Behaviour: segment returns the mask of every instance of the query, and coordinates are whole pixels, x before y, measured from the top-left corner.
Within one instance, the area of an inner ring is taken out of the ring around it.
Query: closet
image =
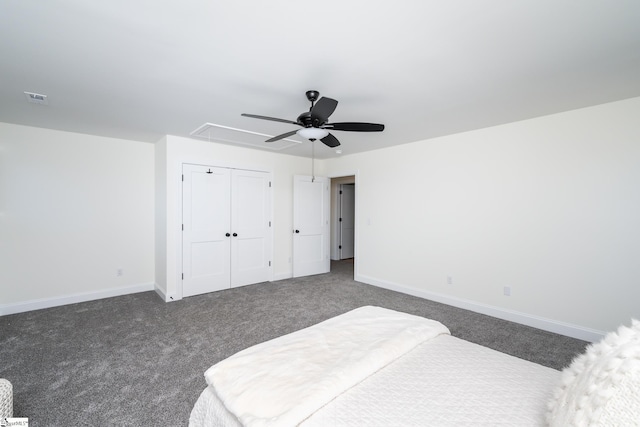
[[[188,164],[184,164],[182,178],[182,293],[184,297],[261,282],[269,281],[271,260],[270,173],[246,170]]]

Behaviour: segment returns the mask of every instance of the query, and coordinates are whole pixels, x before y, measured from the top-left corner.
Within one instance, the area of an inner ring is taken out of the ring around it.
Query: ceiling
[[[0,9],[0,121],[10,123],[155,143],[166,134],[188,137],[208,122],[223,127],[222,135],[208,130],[202,138],[310,157],[311,143],[300,140],[271,147],[263,139],[295,129],[293,125],[241,117],[241,112],[294,120],[310,107],[304,92],[313,89],[340,102],[330,121],[362,121],[386,124],[382,133],[333,132],[341,142],[342,155],[319,143],[314,156],[328,158],[521,120],[622,99],[640,96],[640,0],[547,0],[525,1],[499,0],[401,0],[397,1],[331,0],[315,3],[287,0],[255,1],[225,0],[112,0],[99,2],[82,0],[3,0]],[[48,106],[28,103],[25,91],[47,95]]]

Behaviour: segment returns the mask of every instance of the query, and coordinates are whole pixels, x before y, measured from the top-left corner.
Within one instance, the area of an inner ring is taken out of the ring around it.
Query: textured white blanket
[[[244,426],[296,426],[331,400],[423,342],[442,334],[449,334],[448,329],[439,322],[378,307],[367,306],[357,309],[310,327],[246,349],[216,364],[205,372],[205,378],[229,411],[235,415]]]

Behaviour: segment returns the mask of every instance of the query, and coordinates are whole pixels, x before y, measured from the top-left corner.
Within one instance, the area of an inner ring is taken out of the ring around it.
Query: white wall
[[[640,120],[640,97],[623,101],[316,163],[317,174],[331,176],[357,175],[357,280],[435,299],[542,327],[547,323],[591,332],[609,331],[632,317],[640,317],[640,225]],[[179,257],[180,192],[179,181],[181,163],[188,162],[271,171],[274,176],[274,280],[291,276],[292,181],[295,174],[310,174],[309,159],[169,136],[154,145],[0,123],[0,314],[153,288],[153,281],[168,299],[176,293]],[[511,287],[511,296],[503,296],[503,287]],[[123,268],[123,277],[116,277],[116,268]]]
[[[359,280],[426,296],[439,297],[462,306],[510,313],[585,329],[586,333],[611,330],[633,317],[640,317],[640,97],[628,100],[440,138],[345,157],[326,162],[326,173],[347,168],[358,170],[358,254]],[[504,286],[511,287],[511,296],[502,295]],[[453,283],[447,285],[447,276],[451,276]]]
[[[164,225],[166,241],[166,245],[158,251],[160,258],[166,259],[165,272],[155,273],[160,292],[165,294],[165,300],[180,298],[179,280],[181,255],[180,251],[181,203],[181,170],[183,163],[189,163],[264,171],[273,173],[273,226],[274,258],[272,263],[274,280],[292,277],[292,246],[293,176],[297,174],[301,175],[310,174],[310,159],[244,148],[173,136],[168,136],[155,146],[157,150],[165,150],[164,154],[156,153],[156,168],[160,168],[162,163],[166,163],[166,175],[157,174],[157,191],[166,193],[166,221]],[[161,266],[164,260],[159,258],[156,265]]]
[[[0,123],[0,313],[4,314],[100,297],[153,289],[154,269],[154,146],[150,144]],[[119,278],[116,273],[120,267],[123,273]]]

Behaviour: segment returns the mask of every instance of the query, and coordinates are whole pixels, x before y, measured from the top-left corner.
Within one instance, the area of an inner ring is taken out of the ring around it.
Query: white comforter
[[[246,349],[211,367],[204,375],[208,383],[227,410],[245,426],[296,426],[333,399],[423,342],[440,335],[449,333],[448,329],[438,322],[420,317],[376,307],[362,307],[313,326]]]

